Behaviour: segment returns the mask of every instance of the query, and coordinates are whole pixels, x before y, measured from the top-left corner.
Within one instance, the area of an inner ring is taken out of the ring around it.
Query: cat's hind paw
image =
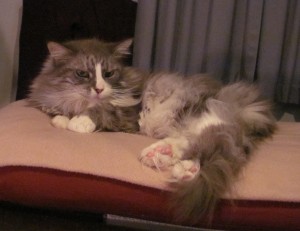
[[[171,139],[164,139],[166,140],[161,140],[151,145],[143,150],[140,156],[140,161],[145,165],[151,167],[155,167],[159,169],[164,169],[170,166],[175,164],[182,157],[182,153],[180,149],[176,146],[176,144],[171,142]]]
[[[172,177],[177,181],[189,181],[193,179],[199,174],[200,170],[200,164],[198,160],[183,160],[174,165],[173,169],[172,170]]]
[[[80,116],[76,116],[71,119],[68,124],[68,127],[67,127],[69,130],[81,133],[93,133],[91,132],[95,131],[96,127],[95,123],[91,120],[89,116],[83,115],[78,115]]]
[[[69,121],[70,121],[68,117],[61,115],[56,115],[56,116],[52,118],[51,123],[54,127],[59,128],[66,129],[68,126]]]

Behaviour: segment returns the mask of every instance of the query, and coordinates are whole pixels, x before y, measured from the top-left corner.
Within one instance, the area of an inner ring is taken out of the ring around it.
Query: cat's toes
[[[176,156],[174,152],[174,149],[171,144],[167,143],[163,141],[158,141],[143,150],[140,156],[140,160],[143,164],[148,166],[151,167],[156,167],[162,169],[174,164],[177,161]]]
[[[172,170],[172,177],[177,181],[188,181],[194,179],[195,175],[196,177],[200,171],[200,165],[199,161],[195,160],[183,160],[174,165],[173,169]]]
[[[76,116],[71,119],[68,124],[68,127],[67,127],[69,130],[81,133],[89,133],[93,132],[96,128],[96,126],[95,124],[88,116],[84,115],[78,115],[80,116]]]
[[[68,117],[61,115],[56,115],[56,116],[52,118],[51,123],[54,127],[59,128],[66,129],[68,126],[69,121],[70,121]]]

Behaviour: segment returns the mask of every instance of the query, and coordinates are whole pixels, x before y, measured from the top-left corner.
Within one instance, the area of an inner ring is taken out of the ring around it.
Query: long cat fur
[[[271,104],[261,98],[258,88],[253,85],[241,82],[225,86],[211,77],[203,75],[198,75],[187,77],[178,74],[166,73],[147,74],[133,68],[123,66],[121,59],[128,51],[130,42],[116,43],[105,43],[95,40],[72,41],[58,45],[58,49],[53,49],[52,45],[48,44],[50,53],[41,72],[33,82],[29,96],[29,100],[32,105],[52,115],[61,115],[71,118],[80,114],[88,115],[100,130],[138,132],[138,120],[140,133],[169,142],[171,137],[173,147],[182,145],[181,156],[177,161],[188,160],[199,161],[201,167],[199,173],[190,181],[179,181],[175,184],[176,188],[172,202],[178,218],[185,220],[196,221],[199,217],[210,216],[221,197],[230,190],[232,185],[242,168],[248,161],[251,154],[259,142],[272,135],[276,127],[271,111]],[[83,65],[82,61],[87,62],[93,60],[92,67],[98,62],[102,62],[105,68],[112,66],[117,70],[118,75],[115,82],[107,79],[113,90],[108,96],[100,100],[91,100],[89,94],[95,87],[95,70],[91,67],[91,81],[80,84],[69,80],[74,78],[74,70],[87,68]],[[140,112],[140,102],[142,108]]]
[[[105,42],[95,39],[84,39],[69,41],[63,43],[49,42],[48,45],[49,54],[43,65],[41,71],[31,84],[28,99],[31,105],[38,108],[52,116],[60,115],[70,120],[69,125],[73,121],[75,125],[69,129],[82,132],[90,132],[95,130],[123,131],[128,132],[136,132],[138,129],[137,119],[140,102],[140,97],[144,81],[141,77],[141,72],[137,69],[125,67],[123,63],[124,56],[129,55],[128,51],[131,44],[131,39],[116,43]],[[101,63],[102,71],[102,75],[114,73],[110,77],[104,78],[105,86],[104,90],[97,97],[96,88],[96,65]],[[79,70],[89,76],[87,77],[81,77],[76,74]],[[83,120],[76,122],[77,116],[82,116]],[[90,125],[95,125],[95,129],[85,129]]]
[[[191,181],[180,180],[174,184],[176,188],[172,202],[172,207],[176,212],[176,219],[185,220],[195,222],[202,217],[211,218],[215,207],[219,200],[226,192],[230,192],[232,185],[242,168],[247,162],[251,154],[259,142],[272,135],[276,127],[274,118],[271,112],[271,103],[262,99],[259,91],[256,86],[241,82],[223,86],[213,78],[201,75],[186,77],[177,74],[162,73],[153,74],[147,83],[143,95],[143,108],[139,121],[141,133],[170,142],[172,136],[174,141],[170,144],[174,146],[181,143],[188,142],[188,146],[183,147],[181,160],[199,160],[201,167],[199,173]],[[159,163],[150,164],[151,167],[158,167]],[[145,156],[141,156],[142,161]]]

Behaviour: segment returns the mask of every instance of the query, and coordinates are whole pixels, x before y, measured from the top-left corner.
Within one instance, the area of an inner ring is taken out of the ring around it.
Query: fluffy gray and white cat
[[[137,131],[137,121],[141,133],[160,140],[144,149],[139,158],[142,163],[150,167],[161,169],[170,169],[172,173],[172,181],[176,187],[173,203],[179,217],[183,219],[196,220],[200,217],[210,215],[221,197],[231,189],[232,184],[242,168],[247,162],[251,153],[258,143],[267,137],[271,136],[276,126],[271,111],[271,106],[269,102],[261,99],[260,93],[255,86],[244,83],[239,83],[223,86],[211,77],[203,75],[198,75],[187,77],[176,74],[168,73],[146,74],[130,67],[124,67],[120,61],[121,57],[129,52],[130,40],[117,44],[105,43],[95,40],[84,40],[82,41],[73,41],[62,44],[50,42],[48,46],[50,54],[40,74],[32,84],[29,99],[33,105],[54,116],[52,123],[57,127],[61,127],[80,132],[92,132],[97,129],[101,130],[124,131]],[[138,110],[141,103],[141,111]]]
[[[201,217],[206,217],[210,219],[216,205],[226,192],[230,192],[233,183],[242,168],[248,161],[251,153],[260,141],[272,135],[276,127],[275,120],[271,112],[271,104],[267,101],[261,99],[260,93],[257,87],[242,82],[224,86],[209,76],[199,75],[187,77],[175,74],[163,73],[151,75],[143,90],[142,107],[139,123],[141,133],[161,139],[143,150],[140,156],[141,162],[148,166],[160,169],[170,169],[172,174],[172,180],[175,184],[176,188],[173,200],[173,205],[178,219],[187,220],[194,222]]]
[[[83,133],[92,132],[96,130],[101,130],[134,132],[138,130],[138,113],[140,102],[140,97],[144,81],[141,77],[141,73],[135,69],[125,67],[122,63],[124,56],[128,55],[129,50],[132,40],[129,39],[119,43],[107,43],[94,39],[86,39],[84,40],[76,40],[63,43],[49,42],[48,45],[49,54],[40,73],[34,80],[30,88],[29,101],[32,105],[53,116],[52,123],[55,127],[66,128],[70,130]]]

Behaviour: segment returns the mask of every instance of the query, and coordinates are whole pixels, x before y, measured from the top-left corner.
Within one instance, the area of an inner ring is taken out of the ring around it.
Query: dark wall
[[[20,37],[20,49],[17,99],[25,98],[28,93],[28,87],[32,80],[38,73],[47,54],[47,41],[63,41],[73,39],[96,37],[108,41],[116,41],[131,37],[134,35],[135,18],[136,14],[137,4],[130,0],[23,0],[23,10],[22,23]]]

